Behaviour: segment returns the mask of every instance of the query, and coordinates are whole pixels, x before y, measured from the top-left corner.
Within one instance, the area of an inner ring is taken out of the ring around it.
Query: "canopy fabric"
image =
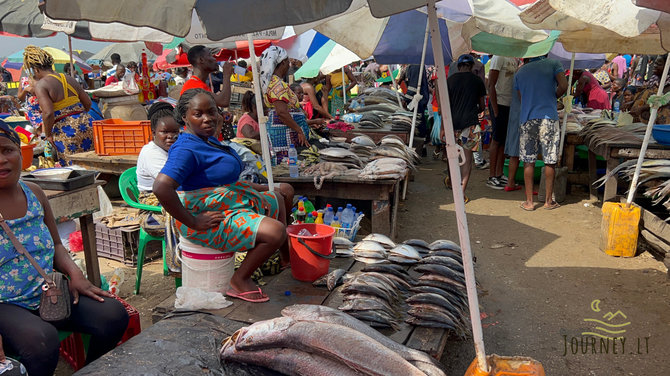
[[[50,54],[53,58],[56,65],[69,64],[70,62],[70,58],[69,54],[61,50],[51,47],[43,47],[44,50]],[[20,50],[12,54],[7,57],[7,61],[11,63],[17,63],[23,64],[23,54],[24,50]],[[73,54],[73,60],[75,64],[80,70],[90,72],[92,69],[90,65],[89,65],[77,56]]]
[[[146,48],[145,44],[141,42],[133,42],[131,43],[117,43],[109,45],[105,47],[90,57],[87,61],[92,63],[98,61],[110,62],[110,58],[113,53],[118,53],[121,57],[121,61],[125,63],[132,61],[139,62],[141,59],[141,54],[143,51],[147,53],[147,60],[156,60],[156,55]]]
[[[245,59],[250,57],[249,46],[248,41],[238,41],[234,42],[219,43],[220,48],[214,55],[217,61],[225,61],[243,58]],[[182,43],[180,48],[176,48],[165,55],[166,59],[165,63],[172,66],[166,66],[169,67],[190,66],[187,55],[190,45],[186,43]],[[256,40],[253,42],[256,53],[259,54],[272,45],[275,41],[267,40]],[[156,60],[158,63],[159,59]]]
[[[574,69],[593,69],[600,68],[604,63],[606,59],[605,54],[575,53]],[[572,52],[566,51],[561,42],[557,42],[549,52],[548,57],[559,61],[567,71],[570,66],[572,56]]]
[[[45,13],[50,17],[60,20],[83,20],[107,23],[112,22],[121,22],[133,26],[144,26],[159,30],[180,37],[185,37],[190,31],[193,11],[195,10],[209,39],[215,40],[265,29],[289,25],[297,25],[313,21],[344,12],[351,4],[353,0],[254,0],[240,1],[232,0],[210,1],[182,0],[155,0],[147,1],[127,0],[105,1],[73,0],[46,1]],[[225,22],[222,22],[222,12],[225,12]]]
[[[327,74],[339,69],[353,62],[362,59],[344,47],[330,40],[325,44],[297,70],[294,74],[295,79],[316,77],[320,73]]]
[[[661,29],[670,31],[667,25],[668,15],[655,10],[639,7],[633,4],[631,0],[591,0],[586,2],[578,0],[540,0],[523,11],[519,16],[523,23],[531,28],[543,30],[549,29],[562,31],[559,40],[568,51],[581,52],[595,52],[599,53],[612,52],[647,54],[654,54],[663,53],[670,49],[670,38],[665,38],[661,38]],[[667,46],[663,45],[664,39]]]
[[[670,2],[666,0],[634,0],[635,4],[640,7],[648,8],[653,9],[667,13],[670,13]]]
[[[318,32],[312,29],[310,29],[300,34],[291,36],[275,43],[276,45],[285,49],[290,57],[304,62],[321,48],[324,44],[330,40],[329,38]]]

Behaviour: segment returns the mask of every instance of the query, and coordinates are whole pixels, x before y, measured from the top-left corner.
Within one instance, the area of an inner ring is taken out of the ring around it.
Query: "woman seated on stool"
[[[229,147],[218,142],[214,137],[219,114],[212,94],[202,89],[192,89],[183,93],[175,109],[175,121],[187,127],[170,149],[167,162],[154,182],[153,191],[165,210],[175,218],[181,236],[195,244],[225,252],[249,252],[239,268],[233,275],[226,295],[253,302],[264,302],[270,300],[251,279],[252,273],[270,257],[278,248],[281,252],[281,264],[285,267],[289,265],[285,226],[286,220],[286,205],[290,205],[284,198],[294,193],[289,185],[281,185],[279,191],[269,192],[267,186],[242,182],[237,180],[244,166],[238,155]]]
[[[86,361],[90,363],[115,347],[128,326],[128,315],[123,305],[106,292],[91,284],[72,260],[60,240],[52,210],[45,194],[37,185],[19,181],[22,161],[19,136],[9,125],[0,120],[0,213],[13,233],[47,273],[56,269],[69,276],[69,287],[72,298],[71,314],[68,319],[58,322],[46,322],[41,319],[38,312],[42,290],[43,279],[27,258],[19,254],[4,230],[0,227],[0,334],[5,352],[19,357],[31,376],[53,375],[59,356],[59,345],[58,330],[73,331],[92,335]]]
[[[148,114],[151,124],[153,139],[141,149],[137,162],[137,186],[140,191],[138,201],[143,204],[158,206],[159,203],[152,191],[154,181],[164,166],[168,158],[168,151],[179,135],[179,126],[173,116],[174,110],[171,104],[164,102],[157,102],[150,107]],[[147,233],[154,236],[164,236],[165,220],[159,213],[143,210],[140,214],[140,224]]]

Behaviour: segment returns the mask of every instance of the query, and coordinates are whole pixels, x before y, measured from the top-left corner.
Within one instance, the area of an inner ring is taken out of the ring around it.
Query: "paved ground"
[[[518,207],[524,196],[520,191],[514,192],[496,191],[484,186],[488,171],[475,170],[467,195],[473,200],[466,205],[472,246],[476,259],[476,276],[482,286],[480,304],[483,318],[485,346],[488,353],[530,356],[542,362],[548,375],[670,375],[670,367],[666,360],[670,354],[670,322],[669,285],[665,267],[646,253],[632,259],[613,258],[598,250],[601,217],[600,208],[589,204],[587,194],[570,195],[561,208],[552,211],[542,210],[527,213]],[[440,238],[458,240],[452,193],[442,186],[444,162],[424,159],[399,213],[399,239],[420,238],[430,241]],[[126,268],[126,280],[120,294],[141,311],[143,328],[149,326],[151,309],[174,291],[173,279],[162,276],[160,262],[145,265],[141,296],[131,296],[134,279],[134,269]],[[451,376],[462,374],[474,357],[472,340],[451,338],[442,360]],[[621,340],[600,342],[600,338],[581,334],[589,332],[611,336],[599,328],[620,331]],[[102,273],[108,274],[120,264],[101,258]],[[67,367],[60,367],[59,374],[69,374]],[[597,319],[604,323],[617,326],[607,326],[586,319]],[[590,338],[598,338],[594,349]]]

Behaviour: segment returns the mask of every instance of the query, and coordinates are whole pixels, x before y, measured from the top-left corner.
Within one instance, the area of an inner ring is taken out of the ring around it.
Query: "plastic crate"
[[[118,228],[108,228],[104,223],[96,222],[95,227],[97,252],[98,256],[122,262],[126,265],[136,267],[139,239],[139,227],[131,228],[120,227]],[[148,242],[145,252],[145,262],[151,261],[162,257],[162,243],[157,241]]]
[[[86,356],[86,352],[81,333],[74,332],[60,342],[59,354],[70,366],[75,371],[77,371],[85,366]]]
[[[360,223],[364,215],[360,215],[353,224],[351,228],[336,228],[335,236],[338,237],[343,237],[348,239],[353,242],[355,238],[359,229],[360,229]]]
[[[119,297],[115,295],[112,296],[121,303],[122,303],[127,312],[129,316],[129,322],[125,332],[122,338],[118,344],[119,345],[125,342],[141,332],[140,314],[135,308]]]
[[[124,121],[120,119],[105,119],[98,121],[93,121],[95,149],[96,154],[101,155],[139,155],[142,147],[152,140],[150,121]]]

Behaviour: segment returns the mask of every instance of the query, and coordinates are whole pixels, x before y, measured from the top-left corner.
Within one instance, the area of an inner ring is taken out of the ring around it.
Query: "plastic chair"
[[[135,208],[147,210],[159,213],[161,212],[161,207],[143,204],[138,201],[139,195],[139,191],[137,185],[136,167],[132,167],[121,174],[119,181],[119,188],[124,201],[130,206]],[[143,266],[144,262],[146,245],[153,240],[158,240],[162,242],[163,274],[169,276],[165,254],[165,238],[151,235],[147,233],[144,229],[140,228],[137,261],[135,294],[139,294]],[[180,278],[177,278],[175,282],[178,287],[181,283]]]

